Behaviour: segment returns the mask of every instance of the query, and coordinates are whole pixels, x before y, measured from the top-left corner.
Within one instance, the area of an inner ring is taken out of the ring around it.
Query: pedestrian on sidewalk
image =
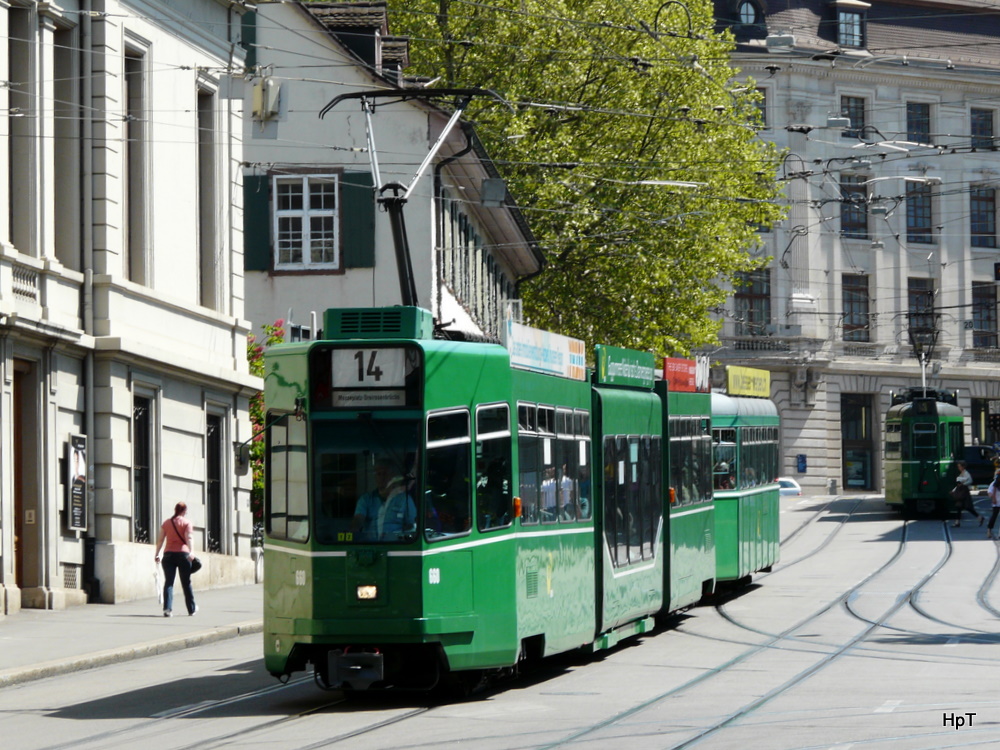
[[[991,515],[989,520],[986,534],[987,538],[995,538],[993,531],[995,524],[1000,513],[1000,471],[998,471],[995,476],[988,489],[988,493],[991,503]]]
[[[154,556],[155,562],[160,563],[159,550],[164,547],[162,566],[165,574],[163,593],[164,617],[172,617],[173,587],[176,574],[179,573],[188,613],[192,616],[198,611],[190,581],[191,572],[192,548],[191,540],[193,524],[186,518],[187,508],[186,503],[178,502],[175,507],[174,515],[163,522],[158,532]]]
[[[953,526],[957,527],[961,526],[961,517],[964,510],[971,512],[979,521],[979,526],[983,525],[984,519],[974,507],[971,492],[973,481],[971,475],[967,470],[965,461],[956,461],[958,471],[955,488],[951,492],[956,514]]]

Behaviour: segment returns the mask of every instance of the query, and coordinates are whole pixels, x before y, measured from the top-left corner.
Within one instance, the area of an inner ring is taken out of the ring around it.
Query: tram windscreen
[[[360,420],[314,423],[313,492],[315,536],[320,544],[343,544],[402,543],[416,540],[419,528],[419,462],[418,451],[421,422],[417,420]]]

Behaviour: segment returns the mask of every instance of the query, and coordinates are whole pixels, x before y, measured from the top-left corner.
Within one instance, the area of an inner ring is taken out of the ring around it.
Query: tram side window
[[[561,522],[573,522],[581,517],[579,497],[579,451],[577,442],[574,436],[574,422],[573,413],[568,410],[557,410],[556,415],[557,419],[556,423],[558,436],[555,442],[556,455],[555,460],[557,489],[556,508],[556,518]]]
[[[713,470],[714,488],[718,490],[731,489],[735,488],[735,482],[737,466],[736,445],[736,430],[729,428],[713,429],[713,456],[714,466]]]
[[[307,540],[309,535],[306,422],[285,415],[271,425],[267,436],[268,470],[266,501],[266,525],[268,533],[272,538],[303,542]]]
[[[519,482],[518,491],[522,501],[522,511],[521,522],[523,526],[537,524],[539,520],[539,491],[540,483],[539,440],[537,434],[537,407],[532,404],[518,404],[518,446]]]
[[[963,456],[963,447],[964,443],[963,424],[954,422],[948,423],[949,437],[949,453],[943,457],[949,457],[955,460],[960,460]]]
[[[887,423],[886,427],[885,444],[885,457],[889,459],[899,460],[901,456],[901,432],[899,423]]]
[[[478,527],[481,531],[509,526],[512,520],[511,467],[511,433],[509,421],[509,407],[505,404],[481,407],[477,413],[477,434],[476,453],[477,471],[476,482]]]
[[[677,505],[687,505],[711,500],[712,478],[710,473],[712,449],[711,437],[707,430],[707,417],[671,417],[668,424],[669,436],[670,485],[675,489],[675,501]]]
[[[660,458],[661,442],[659,438],[648,436],[607,436],[604,443],[604,510],[605,538],[613,564],[617,567],[651,558],[655,549],[655,537],[660,525],[661,511],[660,499],[662,486],[660,475],[662,466]]]
[[[641,444],[638,437],[629,437],[628,471],[629,475],[626,483],[628,490],[628,505],[630,514],[628,540],[630,562],[635,562],[643,559],[643,543],[645,539],[647,522],[646,493],[644,465],[640,452]]]
[[[428,415],[427,422],[427,486],[424,512],[427,517],[434,519],[434,523],[427,521],[425,533],[428,539],[436,539],[466,533],[470,530],[472,513],[471,502],[470,437],[469,412],[462,410]]]
[[[616,484],[616,505],[615,510],[618,521],[616,541],[618,549],[618,561],[621,566],[629,562],[628,552],[629,540],[635,518],[634,509],[629,509],[630,491],[631,465],[629,460],[628,439],[624,436],[617,436],[616,441],[616,454],[617,462],[616,466],[618,473]]]
[[[574,416],[574,430],[576,435],[575,448],[577,452],[578,479],[577,485],[579,508],[579,519],[584,520],[590,519],[592,515],[592,496],[589,427],[589,415],[585,412],[576,412]]]

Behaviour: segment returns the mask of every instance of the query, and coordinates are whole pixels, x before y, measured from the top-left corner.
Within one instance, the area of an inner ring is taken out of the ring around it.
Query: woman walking
[[[973,482],[972,478],[966,467],[966,463],[960,460],[956,462],[958,473],[956,480],[956,485],[952,492],[956,515],[953,525],[958,528],[961,524],[961,518],[963,510],[967,510],[979,519],[979,526],[983,525],[984,519],[975,508],[972,499],[971,490]]]
[[[159,550],[165,545],[162,564],[165,576],[163,602],[164,606],[163,617],[172,617],[173,589],[175,575],[179,572],[188,614],[193,616],[198,610],[190,582],[192,553],[191,538],[193,525],[186,517],[187,507],[184,502],[178,502],[175,507],[174,515],[164,521],[159,530],[154,555],[155,562],[160,563]]]

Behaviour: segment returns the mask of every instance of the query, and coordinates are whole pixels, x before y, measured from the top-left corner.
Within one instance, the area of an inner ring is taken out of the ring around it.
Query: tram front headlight
[[[377,599],[377,585],[359,585],[356,592],[358,600],[373,600]]]

